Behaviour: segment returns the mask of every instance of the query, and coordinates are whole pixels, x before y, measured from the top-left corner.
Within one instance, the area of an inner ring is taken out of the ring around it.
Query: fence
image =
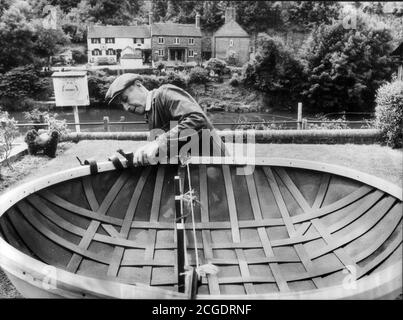
[[[297,120],[282,120],[278,121],[272,120],[261,121],[225,122],[213,122],[214,126],[218,129],[235,129],[247,126],[262,127],[266,126],[268,128],[272,125],[281,127],[281,129],[290,129],[305,130],[309,128],[309,124],[336,124],[351,128],[357,128],[360,126],[368,126],[368,121],[356,121],[322,120],[303,118],[302,115],[302,103],[298,103],[298,107]],[[80,132],[80,126],[101,127],[103,132],[118,131],[124,132],[128,130],[133,131],[143,131],[148,123],[145,121],[124,121],[126,120],[124,116],[121,117],[119,121],[110,121],[109,116],[104,116],[102,121],[80,122],[68,122],[67,126],[73,126],[76,128],[76,132]],[[21,128],[34,126],[41,127],[48,127],[47,123],[44,122],[40,123],[18,123],[17,126]],[[116,130],[112,130],[111,128],[116,126]],[[133,128],[133,126],[140,126],[137,128]]]

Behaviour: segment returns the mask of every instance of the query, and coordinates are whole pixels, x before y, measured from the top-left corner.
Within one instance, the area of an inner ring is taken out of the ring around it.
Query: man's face
[[[126,111],[128,111],[136,113],[141,115],[145,113],[146,99],[146,93],[142,86],[135,83],[123,91],[120,98],[120,101]]]

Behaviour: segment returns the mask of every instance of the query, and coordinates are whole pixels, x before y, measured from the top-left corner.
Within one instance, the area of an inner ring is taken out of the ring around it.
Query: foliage
[[[186,89],[188,81],[184,73],[180,72],[168,72],[166,76],[160,78],[161,85],[162,84],[171,84],[175,85],[184,89]]]
[[[155,66],[157,70],[161,71],[160,72],[164,69],[165,69],[166,65],[167,64],[162,61],[157,61],[159,62],[156,62]]]
[[[341,7],[339,3],[335,1],[290,1],[287,10],[282,10],[282,14],[285,26],[288,27],[296,27],[299,29],[306,30],[306,28],[312,28],[321,24],[330,24],[334,20],[338,19]]]
[[[35,123],[47,123],[47,131],[49,135],[54,131],[58,131],[59,135],[68,133],[70,131],[68,128],[67,123],[65,119],[61,120],[57,119],[58,115],[57,113],[50,113],[46,111],[42,111],[36,108],[35,108],[30,111],[23,112],[25,120]],[[42,126],[32,126],[36,130],[42,129]]]
[[[213,70],[217,75],[221,76],[226,68],[226,62],[217,58],[212,58],[208,60],[206,66],[207,70],[209,71]]]
[[[75,62],[75,63],[80,64],[86,64],[88,60],[88,58],[87,54],[79,50],[72,50],[72,57]]]
[[[25,97],[38,97],[49,91],[50,89],[49,79],[45,78],[40,78],[39,74],[33,65],[25,65],[27,66],[18,67],[11,70],[2,75],[0,73],[0,98],[21,99]]]
[[[301,51],[301,56],[305,60],[306,70],[309,75],[306,87],[302,94],[306,101],[309,108],[315,111],[325,112],[332,111],[355,111],[370,110],[374,104],[374,92],[384,80],[390,78],[393,71],[393,59],[389,57],[391,36],[390,30],[375,24],[367,17],[360,14],[357,18],[357,29],[345,29],[342,22],[338,22],[330,26],[322,25],[314,31]]]
[[[318,121],[323,121],[325,122],[317,123],[309,123],[309,121],[306,125],[306,129],[320,129],[324,130],[329,129],[347,129],[348,127],[349,126],[345,123],[346,119],[345,116],[342,117],[338,119],[330,119],[325,116],[321,116],[316,119]]]
[[[376,127],[380,129],[382,133],[383,142],[394,148],[398,148],[403,146],[403,137],[402,133],[403,117],[403,81],[395,81],[390,83],[386,83],[377,90],[375,114],[376,118],[375,123]]]
[[[304,82],[305,77],[302,63],[294,57],[292,52],[285,46],[281,39],[265,35],[261,35],[258,40],[258,44],[255,59],[244,65],[243,74],[243,83],[247,86],[275,95],[284,95],[290,97],[297,96]]]
[[[94,71],[89,74],[88,79],[88,84],[89,96],[97,101],[103,101],[105,97],[107,91],[110,85],[113,81],[116,78],[112,76],[108,76],[104,71]]]
[[[235,72],[232,76],[232,77],[229,82],[230,85],[234,87],[240,86],[239,85],[241,81],[240,82],[240,78]]]
[[[205,69],[200,67],[196,67],[192,69],[189,74],[189,83],[198,83],[203,84],[207,83],[209,79],[208,76],[208,71]]]
[[[0,156],[4,158],[8,166],[11,167],[9,160],[10,153],[12,149],[12,144],[14,140],[18,134],[17,122],[14,118],[10,118],[8,113],[4,111],[0,111]],[[1,172],[0,177],[1,179]]]

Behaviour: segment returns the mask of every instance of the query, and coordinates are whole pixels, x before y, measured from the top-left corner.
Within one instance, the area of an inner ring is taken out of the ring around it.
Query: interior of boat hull
[[[37,260],[75,274],[127,284],[141,284],[166,290],[184,292],[191,286],[192,297],[239,295],[272,294],[313,290],[346,284],[353,279],[362,279],[395,263],[402,260],[402,200],[362,182],[331,173],[290,167],[257,165],[250,175],[237,174],[237,167],[233,165],[192,164],[188,166],[163,165],[108,171],[76,178],[55,184],[27,196],[8,209],[0,218],[0,232],[6,242],[23,253]],[[218,272],[196,276],[198,281],[187,282],[183,275],[185,263],[195,267],[211,264],[218,268]],[[191,189],[194,201],[188,201]]]

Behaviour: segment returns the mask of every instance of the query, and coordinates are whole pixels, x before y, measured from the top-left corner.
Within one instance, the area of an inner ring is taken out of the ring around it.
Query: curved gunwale
[[[187,298],[184,294],[168,290],[150,287],[143,284],[131,285],[79,275],[58,269],[56,275],[44,275],[43,271],[48,265],[21,252],[7,243],[4,239],[0,238],[0,266],[8,272],[21,279],[35,286],[41,286],[41,279],[45,278],[56,285],[55,293],[66,297],[70,296],[83,297],[83,293],[103,297],[136,298]],[[396,185],[374,176],[351,169],[340,166],[303,160],[299,160],[280,158],[258,158],[254,159],[246,158],[238,159],[226,158],[224,163],[222,158],[191,158],[189,164],[225,164],[244,166],[256,165],[261,166],[273,166],[305,169],[329,173],[356,180],[385,192],[402,201],[402,189]],[[374,292],[370,282],[375,277],[379,277],[377,283],[386,286],[385,290],[399,289],[392,284],[401,279],[401,271],[400,262],[384,270],[358,280],[356,290],[346,289],[339,286],[305,291],[286,293],[264,294],[250,295],[243,297],[249,299],[311,299],[320,298],[319,293],[323,296],[339,298],[344,298],[370,291],[377,296],[382,295]],[[20,200],[34,193],[51,185],[90,174],[89,166],[82,166],[53,174],[22,185],[6,193],[0,197],[0,205],[3,209],[0,216]],[[201,299],[205,298],[214,299],[239,299],[243,296],[235,295],[229,295],[219,296],[198,294],[196,298]],[[103,162],[98,164],[98,173],[114,170],[112,162]],[[126,161],[122,161],[123,166],[127,168]],[[71,292],[80,292],[77,296]]]

